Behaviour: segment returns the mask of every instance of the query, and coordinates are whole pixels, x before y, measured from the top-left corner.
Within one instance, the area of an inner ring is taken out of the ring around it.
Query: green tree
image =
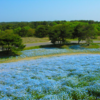
[[[63,45],[66,41],[66,39],[71,37],[71,29],[69,25],[62,24],[64,25],[60,24],[58,25],[56,25],[50,28],[49,33],[49,38],[54,45],[58,40],[59,45],[60,44],[62,43]]]
[[[92,39],[96,37],[96,28],[95,30],[94,25],[90,24],[79,24],[74,28],[73,37],[74,38],[78,38],[78,43],[82,40],[86,40],[87,45],[89,45],[92,41]]]
[[[28,26],[24,26],[26,27],[19,27],[15,29],[14,28],[14,33],[17,34],[22,37],[27,37],[28,35],[28,30],[31,28]]]
[[[28,29],[27,37],[28,35],[28,37],[33,36],[34,36],[35,32],[35,29],[29,28],[31,29]]]
[[[50,22],[50,24],[48,25],[53,26],[58,24],[54,21],[55,22]]]
[[[56,42],[57,40],[59,44],[60,42],[60,36],[59,38],[60,34],[59,26],[54,26],[50,28],[49,31],[49,38],[51,41],[51,43],[55,44]]]
[[[82,26],[83,25],[79,24],[74,28],[74,31],[72,35],[72,38],[78,38],[78,45],[79,43],[83,38],[84,40],[84,35],[82,31],[81,30]]]
[[[21,27],[18,27],[14,29],[14,34],[18,34],[20,36]]]
[[[100,24],[94,24],[97,34],[98,35],[100,36]]]
[[[26,46],[22,44],[22,40],[21,37],[16,34],[11,33],[6,31],[7,32],[1,31],[0,32],[0,44],[2,47],[2,51],[7,51],[9,53],[10,52],[14,53],[19,50],[21,50]]]
[[[38,37],[42,38],[47,36],[48,34],[48,28],[50,28],[46,25],[40,25],[36,28],[35,32],[35,36]]]
[[[88,24],[88,25],[83,26],[81,31],[83,32],[87,45],[91,45],[89,44],[94,41],[91,40],[94,38],[96,38],[96,34],[97,36],[96,31],[93,25],[92,24]]]

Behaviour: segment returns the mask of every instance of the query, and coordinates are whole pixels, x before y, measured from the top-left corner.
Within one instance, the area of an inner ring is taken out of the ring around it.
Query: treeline
[[[56,24],[62,24],[66,22],[67,21],[35,21],[37,22],[33,21],[35,22],[1,22],[0,25],[0,29],[4,30],[9,29],[14,29],[20,27],[29,26],[31,28],[35,28],[39,25],[47,25],[52,26]]]
[[[82,40],[86,40],[87,45],[89,45],[92,41],[93,38],[96,38],[96,36],[100,35],[100,22],[89,20],[71,21],[67,21],[63,20],[65,21],[47,21],[31,22],[9,22],[3,23],[5,22],[0,23],[0,45],[2,46],[2,50],[6,50],[5,49],[9,51],[17,51],[14,49],[23,49],[24,47],[24,45],[22,45],[22,41],[20,37],[30,37],[34,36],[42,38],[43,37],[49,37],[49,38],[54,45],[57,41],[59,44],[63,44],[66,43],[66,39],[71,38],[71,39],[78,38],[78,43]]]
[[[95,39],[97,36],[98,31],[97,30],[94,26],[95,25],[87,23],[84,23],[80,22],[82,23],[77,23],[77,26],[75,22],[75,26],[73,23],[73,25],[69,22],[70,23],[56,25],[50,28],[48,32],[49,36],[49,38],[54,45],[57,41],[59,45],[60,44],[66,44],[66,41],[69,37],[71,39],[78,38],[78,42],[79,44],[81,40],[85,40],[87,45],[91,45],[89,44],[92,43],[92,39]]]
[[[39,21],[35,22],[4,22],[0,23],[0,30],[3,31],[7,31],[5,30],[10,31],[11,31],[16,34],[20,35],[22,37],[27,37],[34,36],[35,32],[35,31],[37,27],[42,25],[48,27],[49,26],[53,26],[58,24],[62,24],[66,22],[67,21],[52,21],[54,22],[50,21]]]
[[[20,28],[27,26],[33,29],[35,29],[37,26],[42,25],[55,26],[53,25],[62,24],[68,22],[69,22],[69,21],[64,20],[62,21],[38,21],[34,22],[36,21],[32,22],[0,22],[0,30],[4,30],[2,31],[9,29],[15,29],[19,27],[22,27]],[[72,21],[72,23],[75,22],[77,23],[78,22],[83,22],[91,24],[100,24],[100,22],[99,21],[87,20],[74,20],[70,21],[71,23]]]
[[[63,24],[69,24],[73,27],[74,27],[78,24],[80,23],[84,23],[93,24],[97,31],[97,34],[100,35],[100,22],[95,21],[91,20],[78,20],[80,21],[75,20],[68,22],[70,21],[66,21],[65,20],[61,21],[44,21],[30,22],[4,22],[0,23],[0,30],[3,31],[9,31],[15,33],[13,34],[17,34],[22,37],[27,37],[34,36],[43,37],[47,35],[47,30],[50,30],[48,29],[56,25]]]

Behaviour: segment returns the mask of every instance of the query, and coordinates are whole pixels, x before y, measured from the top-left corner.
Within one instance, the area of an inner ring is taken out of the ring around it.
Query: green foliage
[[[18,28],[14,29],[14,33],[20,35],[21,27],[16,27]]]
[[[74,38],[78,38],[78,43],[82,40],[86,40],[87,45],[90,45],[88,44],[92,43],[92,39],[95,38],[96,38],[96,30],[94,26],[95,25],[84,23],[86,24],[81,24],[83,23],[79,24],[74,28],[73,37]]]
[[[83,25],[83,23],[79,23],[79,24],[75,26],[77,27],[75,27],[73,32],[72,35],[73,33],[72,38],[78,38],[78,43],[82,40],[84,40],[84,33],[82,33],[82,29],[81,29]]]
[[[14,34],[17,34],[22,37],[26,37],[27,35],[28,29],[25,27],[20,28],[22,27],[17,28],[14,32],[16,33]]]
[[[29,26],[24,26],[26,27],[21,27],[23,28],[19,27],[15,29],[14,28],[14,33],[17,34],[22,37],[26,37],[33,36],[35,34],[35,30],[30,28]]]
[[[71,29],[69,25],[63,24],[64,25],[60,24],[58,25],[56,25],[50,28],[49,33],[49,38],[54,45],[58,40],[58,42],[59,44],[64,43],[66,42],[66,38],[70,38],[71,36]]]
[[[22,43],[21,37],[16,34],[14,34],[8,31],[3,32],[2,30],[0,33],[0,44],[2,47],[2,51],[7,51],[9,54],[9,52],[16,53],[16,51],[21,50],[25,47]]]
[[[100,24],[93,24],[95,28],[97,35],[99,35],[100,37]]]
[[[8,33],[12,31],[12,33],[15,32],[13,33],[20,35],[18,36],[25,37],[36,36],[41,38],[49,35],[49,37],[51,41],[51,42],[55,44],[57,42],[59,42],[59,44],[63,43],[63,44],[65,43],[67,38],[78,38],[78,42],[79,44],[81,40],[85,40],[88,46],[91,42],[92,44],[92,39],[96,38],[96,34],[99,35],[100,35],[100,22],[98,22],[91,20],[83,20],[67,21],[63,20],[61,21],[44,21],[28,22],[4,22],[0,23],[0,30],[5,32],[9,32]]]
[[[35,35],[37,37],[38,37],[42,38],[47,36],[48,34],[48,28],[50,28],[46,25],[40,25],[36,28]]]
[[[58,24],[56,22],[52,22],[51,24],[50,22],[50,26],[53,26]]]
[[[35,29],[29,28],[27,34],[28,37],[33,36],[34,36],[35,32]]]
[[[83,26],[81,31],[84,35],[84,37],[86,41],[86,42],[88,46],[91,42],[92,44],[92,39],[95,38],[96,38],[96,33],[95,29],[93,25],[90,24],[88,25]]]

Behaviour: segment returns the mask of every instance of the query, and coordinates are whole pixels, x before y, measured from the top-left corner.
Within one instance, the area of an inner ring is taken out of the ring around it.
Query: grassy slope
[[[76,53],[67,53],[55,54],[46,55],[42,56],[30,57],[21,58],[15,59],[17,58],[9,59],[8,59],[4,61],[0,61],[0,63],[4,63],[15,62],[23,60],[27,60],[36,59],[48,57],[58,56],[67,55],[73,55],[86,54],[99,54],[100,56],[100,53],[93,53],[89,52],[85,53],[80,52]]]

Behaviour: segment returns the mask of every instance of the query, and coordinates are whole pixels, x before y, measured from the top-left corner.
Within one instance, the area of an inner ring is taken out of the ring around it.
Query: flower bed
[[[70,47],[68,48],[70,49],[62,48],[63,49],[59,48],[41,48],[37,49],[25,50],[21,51],[21,55],[19,56],[14,57],[12,56],[8,58],[4,58],[0,59],[0,62],[5,61],[9,59],[13,59],[13,58],[17,59],[20,58],[33,57],[38,56],[51,55],[56,54],[69,53],[80,53],[78,52],[83,53],[89,53],[87,52],[92,53],[100,53],[100,48],[96,49],[90,49],[84,48],[79,45],[74,45]]]
[[[80,52],[100,52],[100,49],[91,49],[79,48],[75,49],[77,48],[73,49],[66,49],[52,48],[40,48],[42,49],[37,49],[25,50],[21,52],[23,53],[19,56],[23,58],[26,57],[40,56],[54,54],[66,53],[70,53],[77,52],[75,53]]]
[[[4,63],[0,64],[0,99],[5,100],[11,100],[15,99],[22,100],[67,100],[79,100],[77,99],[84,100],[88,100],[92,98],[92,100],[96,100],[95,99],[100,97],[100,55],[95,54],[95,55],[90,54],[84,55],[80,54],[82,55],[75,55],[55,57],[44,58],[33,60],[27,61],[23,61],[8,63]]]

